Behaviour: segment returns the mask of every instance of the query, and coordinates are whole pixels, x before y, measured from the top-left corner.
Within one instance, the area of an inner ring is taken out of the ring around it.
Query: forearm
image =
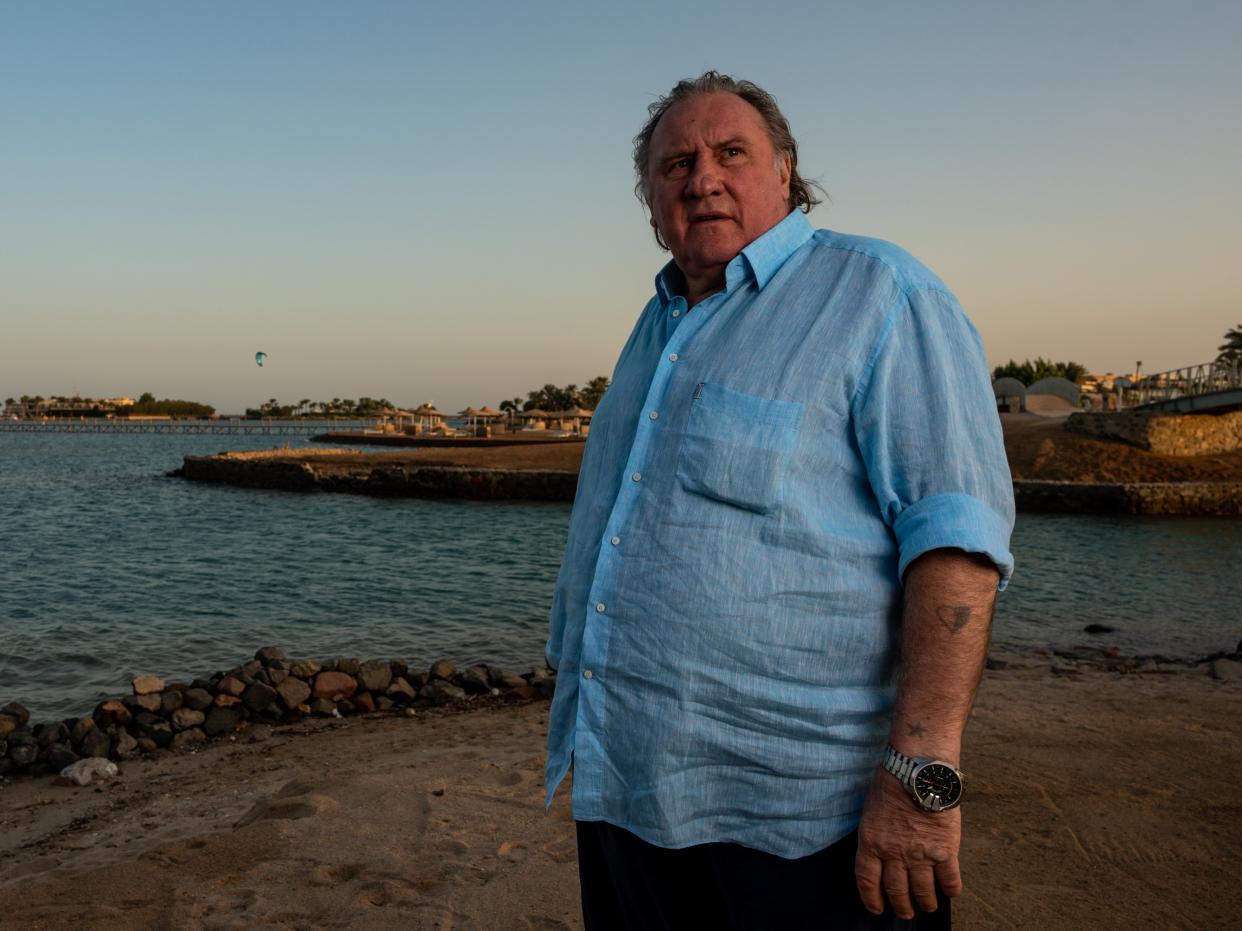
[[[962,737],[985,663],[999,573],[988,558],[943,548],[925,554],[913,561],[906,572],[898,685],[890,741],[897,750],[909,756],[932,757],[959,765]]]

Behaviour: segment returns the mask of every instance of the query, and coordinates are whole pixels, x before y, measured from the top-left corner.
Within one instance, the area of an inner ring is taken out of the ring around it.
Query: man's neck
[[[725,287],[725,280],[724,265],[707,275],[691,278],[683,274],[683,285],[682,292],[687,302],[687,306],[691,308],[713,294],[717,293]]]

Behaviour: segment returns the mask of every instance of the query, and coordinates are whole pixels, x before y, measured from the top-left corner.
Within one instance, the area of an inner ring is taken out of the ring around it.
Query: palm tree
[[[1219,353],[1216,361],[1231,365],[1242,361],[1242,324],[1231,328],[1225,334],[1225,342],[1218,347]]]

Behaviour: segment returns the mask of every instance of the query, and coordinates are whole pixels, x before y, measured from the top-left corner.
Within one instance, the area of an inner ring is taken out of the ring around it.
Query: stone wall
[[[1242,449],[1242,411],[1222,414],[1178,414],[1129,411],[1079,413],[1071,415],[1064,424],[1066,430],[1100,439],[1120,441],[1161,455],[1176,456],[1190,456],[1214,454]]]
[[[346,462],[321,462],[292,459],[284,456],[227,453],[213,456],[185,458],[182,468],[171,474],[193,480],[263,488],[308,491],[329,491],[403,497],[466,498],[480,500],[515,500],[573,501],[578,476],[576,472],[556,470],[524,470],[429,466],[353,464]]]
[[[1024,480],[1014,480],[1015,500],[1018,511],[1166,515],[1242,516],[1242,483],[1183,482],[1179,483],[1140,483],[1118,484]]]

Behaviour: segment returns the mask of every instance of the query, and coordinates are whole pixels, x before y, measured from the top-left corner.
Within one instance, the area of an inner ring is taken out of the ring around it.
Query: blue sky
[[[664,259],[631,192],[630,142],[650,101],[680,78],[713,67],[760,82],[779,98],[801,143],[801,166],[832,194],[811,216],[815,224],[897,241],[933,268],[956,292],[983,335],[992,363],[1037,355],[1078,360],[1095,370],[1160,369],[1209,360],[1227,327],[1241,322],[1242,68],[1233,46],[1242,29],[1242,6],[1227,3],[845,4],[498,4],[428,5],[390,2],[34,3],[0,2],[0,394],[154,394],[205,400],[228,412],[277,398],[379,397],[458,408],[608,373]]]

